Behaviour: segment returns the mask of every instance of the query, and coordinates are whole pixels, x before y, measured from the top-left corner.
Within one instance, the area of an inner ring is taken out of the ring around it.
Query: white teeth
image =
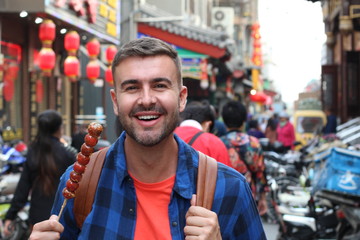
[[[149,115],[147,116],[139,116],[138,119],[143,120],[147,120],[156,119],[159,117],[155,115]]]

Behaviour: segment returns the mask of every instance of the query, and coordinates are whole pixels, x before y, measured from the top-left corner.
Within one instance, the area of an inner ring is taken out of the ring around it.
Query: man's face
[[[123,61],[116,67],[114,77],[116,91],[111,90],[114,111],[127,134],[137,142],[145,146],[152,146],[157,144],[170,135],[176,127],[180,112],[184,110],[186,104],[187,90],[183,85],[179,89],[176,67],[172,59],[167,56],[155,56],[153,57],[132,57]]]

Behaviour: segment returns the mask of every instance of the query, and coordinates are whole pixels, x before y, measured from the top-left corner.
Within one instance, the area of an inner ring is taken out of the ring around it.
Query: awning
[[[180,22],[168,21],[152,21],[146,22],[138,21],[138,32],[154,37],[155,37],[183,48],[198,53],[208,55],[215,58],[220,58],[224,56],[226,52],[227,41],[228,37],[225,33],[210,29],[205,29]],[[140,13],[141,19],[161,17],[171,17],[172,15],[159,9],[147,4],[140,4]]]

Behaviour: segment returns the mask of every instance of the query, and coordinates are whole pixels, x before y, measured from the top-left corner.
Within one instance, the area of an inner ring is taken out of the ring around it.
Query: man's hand
[[[63,232],[64,228],[58,221],[58,216],[54,215],[52,215],[49,219],[38,223],[34,225],[32,232],[29,238],[29,240],[55,240],[60,239],[60,234]]]
[[[198,239],[205,240],[221,240],[220,227],[218,221],[217,214],[203,207],[195,206],[196,199],[196,195],[193,195],[191,202],[191,206],[188,211],[186,215],[186,225],[184,229],[185,237],[186,240]]]

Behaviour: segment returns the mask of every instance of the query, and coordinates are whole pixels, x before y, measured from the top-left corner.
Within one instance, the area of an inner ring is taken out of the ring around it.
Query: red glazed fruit
[[[70,199],[75,197],[75,193],[69,191],[68,189],[64,188],[62,193],[63,195],[66,199]]]
[[[76,182],[80,182],[82,178],[82,175],[77,173],[74,171],[73,170],[70,174],[70,177],[71,181]]]
[[[73,169],[76,173],[81,174],[83,174],[85,172],[86,166],[84,165],[82,165],[77,162],[76,162],[73,167]]]
[[[87,145],[91,147],[93,147],[97,144],[98,140],[98,138],[90,135],[91,134],[86,134],[85,139],[84,138],[86,145]]]
[[[81,147],[81,153],[85,156],[90,156],[94,151],[94,149],[93,148],[88,146],[84,143]]]
[[[77,162],[82,165],[87,165],[89,163],[90,159],[90,158],[89,156],[85,156],[80,152],[79,154],[78,152],[77,158]]]
[[[99,137],[103,130],[103,126],[100,124],[96,122],[93,122],[89,124],[88,128],[88,132],[91,136],[95,137]]]
[[[66,189],[67,187],[68,191],[73,192],[77,191],[76,190],[79,186],[79,184],[75,182],[74,182],[69,179],[66,183]]]

